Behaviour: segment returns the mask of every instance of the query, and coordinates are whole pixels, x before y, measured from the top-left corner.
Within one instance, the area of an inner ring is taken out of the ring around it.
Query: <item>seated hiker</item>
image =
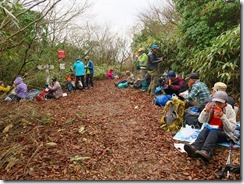
[[[129,71],[126,71],[126,75],[128,76],[127,79],[119,81],[120,82],[116,82],[114,83],[116,87],[117,86],[122,83],[128,83],[128,85],[133,85],[135,81],[135,79],[134,74]]]
[[[228,96],[226,92],[222,91],[217,91],[213,96],[212,102],[208,103],[200,114],[198,119],[200,123],[206,123],[205,127],[201,130],[198,136],[195,141],[191,144],[185,144],[184,149],[190,157],[200,158],[207,162],[209,162],[212,154],[214,150],[217,143],[226,142],[229,138],[232,140],[238,140],[234,133],[236,128],[236,116],[235,112],[231,106],[227,102]]]
[[[5,87],[4,83],[2,82],[4,81],[0,81],[0,92],[9,92],[11,88],[9,85]]]
[[[17,77],[14,81],[13,85],[14,89],[14,93],[13,93],[9,95],[5,98],[5,101],[11,101],[16,99],[17,101],[21,101],[19,100],[27,98],[28,93],[27,92],[27,86],[23,81],[21,77]]]
[[[76,79],[74,74],[69,74],[71,75],[67,75],[66,78],[66,88],[69,92],[73,92],[75,88],[75,81]]]
[[[209,102],[211,102],[213,95],[218,91],[225,91],[226,93],[227,85],[225,83],[221,82],[216,82],[214,85],[214,87],[212,87],[211,93],[208,99],[206,99],[203,103],[202,102],[198,108],[199,110],[197,111],[201,112],[204,109],[205,105]],[[227,103],[231,105],[234,110],[235,108],[235,103],[233,98],[229,96],[228,97]],[[237,115],[237,111],[238,111],[237,109],[236,113]]]
[[[199,77],[197,73],[192,73],[188,75],[187,75],[185,79],[187,81],[189,93],[187,93],[183,92],[179,93],[179,96],[184,98],[187,102],[186,103],[186,108],[193,106],[198,106],[202,103],[207,99],[209,98],[210,93],[206,84],[200,81]]]
[[[52,80],[52,84],[50,85],[45,86],[48,88],[48,94],[46,96],[47,99],[51,99],[53,98],[57,99],[63,96],[63,92],[60,84],[57,80],[57,77],[53,77]]]
[[[113,73],[113,69],[112,68],[107,72],[106,77],[108,79],[113,79],[114,78]]]
[[[183,79],[182,79],[181,75],[177,74],[176,76],[176,73],[172,70],[171,69],[168,73],[166,81],[163,89],[166,94],[171,94],[169,95],[176,94],[178,97],[179,93],[183,92],[187,90],[187,86]]]
[[[162,75],[162,77],[161,75],[158,79],[158,87],[162,87],[163,88],[167,79],[168,75],[165,71]]]

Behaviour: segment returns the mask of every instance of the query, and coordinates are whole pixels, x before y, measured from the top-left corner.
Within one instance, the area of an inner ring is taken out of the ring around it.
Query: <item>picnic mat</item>
[[[200,132],[200,130],[198,129],[192,129],[191,126],[186,125],[186,127],[184,128],[182,127],[179,132],[177,132],[173,138],[173,139],[181,141],[185,141],[190,143],[194,142]],[[222,143],[218,143],[218,145],[226,147],[229,147],[230,143],[228,142],[224,142]],[[182,150],[182,145],[180,142],[179,144],[175,143],[175,147],[181,150]],[[240,148],[240,140],[238,143],[233,145],[234,148]],[[240,123],[237,123],[237,126],[240,126]]]

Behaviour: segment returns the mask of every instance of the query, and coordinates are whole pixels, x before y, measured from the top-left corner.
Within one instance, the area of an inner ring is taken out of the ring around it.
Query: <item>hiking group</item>
[[[22,77],[17,77],[14,81],[12,87],[8,85],[8,86],[5,87],[4,81],[0,81],[0,92],[7,95],[5,99],[5,101],[19,101],[25,99],[31,99],[35,98],[38,101],[52,99],[58,99],[61,97],[66,96],[62,89],[62,87],[59,81],[57,76],[53,76],[50,85],[48,81],[46,81],[46,82],[43,90],[33,90],[27,91],[27,84],[23,81]],[[83,90],[93,88],[94,84],[93,82],[94,68],[94,61],[90,60],[89,56],[84,57],[85,62],[82,61],[80,57],[78,57],[71,68],[73,72],[74,73],[68,74],[65,78],[65,83],[66,81],[65,87],[68,92],[73,92],[77,90],[85,91]]]
[[[190,158],[201,158],[204,162],[209,162],[218,143],[225,142],[230,140],[237,144],[240,136],[236,134],[236,126],[237,128],[236,116],[239,108],[235,105],[234,99],[226,94],[227,85],[220,81],[215,83],[211,89],[201,80],[199,74],[195,72],[189,74],[184,78],[173,70],[170,70],[158,78],[159,63],[164,61],[163,57],[158,57],[157,53],[159,49],[158,45],[151,45],[148,55],[143,47],[139,49],[136,56],[136,74],[130,71],[126,71],[127,78],[123,80],[114,81],[115,86],[121,89],[126,88],[130,86],[143,92],[153,93],[155,104],[163,108],[161,123],[162,123],[162,129],[172,131],[178,131],[187,124],[201,131],[194,142],[185,144],[184,149]],[[87,56],[84,63],[81,58],[77,58],[72,67],[74,72],[66,76],[66,90],[70,92],[77,90],[83,91],[94,86],[93,80],[94,70],[94,62]],[[46,82],[45,89],[36,96],[36,100],[57,99],[64,95],[60,84],[57,77],[53,77],[51,85]],[[17,77],[14,82],[13,87],[13,92],[4,99],[10,101],[13,99],[20,100],[28,97],[27,86],[23,81],[21,77]],[[111,67],[106,74],[108,80],[118,79],[118,76]],[[4,87],[4,83],[0,80],[0,91],[11,91],[11,86]]]
[[[200,78],[199,74],[195,72],[189,74],[183,79],[181,75],[172,70],[165,73],[157,79],[157,73],[159,69],[159,62],[164,62],[163,57],[157,57],[157,53],[159,48],[157,45],[152,45],[148,54],[146,54],[144,48],[139,48],[136,58],[136,71],[140,70],[136,77],[131,71],[126,71],[127,79],[115,82],[115,86],[119,88],[126,88],[129,86],[139,89],[143,92],[148,91],[149,96],[153,90],[155,104],[163,108],[162,118],[161,120],[163,129],[178,132],[181,127],[185,127],[187,124],[192,127],[201,130],[193,144],[187,143],[184,145],[184,149],[190,158],[199,158],[208,163],[218,143],[232,141],[236,144],[239,140],[240,135],[236,134],[236,130],[237,126],[236,117],[238,110],[232,97],[228,96],[226,92],[227,88],[226,84],[222,82],[216,82],[210,91],[208,87]],[[193,113],[190,116],[189,113]]]

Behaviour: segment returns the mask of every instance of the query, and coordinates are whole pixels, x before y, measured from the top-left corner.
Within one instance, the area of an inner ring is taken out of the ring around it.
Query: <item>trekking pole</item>
[[[227,165],[230,165],[231,161],[231,156],[233,148],[233,146],[234,142],[233,144],[231,139],[230,141],[229,152],[227,160],[225,165],[224,168],[220,168],[219,173],[218,175],[220,179],[222,179],[226,171],[226,177],[228,180],[230,173],[230,168],[227,168]]]
[[[225,168],[227,164],[231,164],[231,156],[233,148],[233,143],[231,139],[230,142],[230,146],[228,158],[225,166]],[[228,168],[226,172],[227,180],[229,177],[230,171]]]

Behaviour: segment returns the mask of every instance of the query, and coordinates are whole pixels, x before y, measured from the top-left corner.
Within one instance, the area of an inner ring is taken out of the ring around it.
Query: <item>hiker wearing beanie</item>
[[[184,147],[185,150],[190,157],[200,158],[207,162],[209,162],[212,154],[218,142],[226,142],[229,138],[234,141],[239,139],[235,136],[234,132],[236,128],[236,116],[234,111],[230,104],[227,103],[228,96],[226,92],[222,91],[218,91],[213,95],[212,102],[206,104],[204,110],[199,114],[198,121],[205,124],[202,129],[197,138],[192,144],[185,144]]]

